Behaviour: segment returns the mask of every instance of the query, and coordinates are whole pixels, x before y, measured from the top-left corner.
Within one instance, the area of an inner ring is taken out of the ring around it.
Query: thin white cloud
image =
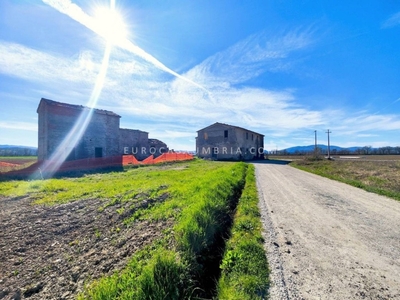
[[[10,121],[8,122],[0,122],[0,128],[3,129],[10,129],[28,131],[36,131],[37,133],[37,123],[22,122]]]
[[[382,23],[381,28],[389,28],[400,25],[400,12],[397,12],[391,16],[386,20]]]
[[[227,87],[233,84],[243,83],[252,78],[254,78],[267,71],[281,71],[290,67],[290,65],[287,60],[288,56],[293,52],[309,47],[313,42],[314,29],[310,28],[293,30],[279,35],[276,34],[272,36],[264,32],[252,35],[230,47],[226,50],[218,53],[208,58],[200,64],[187,72],[186,76],[209,87],[213,87],[218,86]]]
[[[145,118],[156,123],[169,122],[170,126],[177,123],[185,124],[193,132],[214,122],[223,122],[251,128],[263,132],[267,130],[272,131],[276,134],[282,136],[294,131],[304,128],[310,128],[323,124],[323,116],[321,112],[309,110],[296,104],[293,93],[289,91],[274,92],[255,88],[246,88],[236,89],[230,89],[213,93],[214,102],[207,101],[200,95],[191,94],[189,103],[185,103],[179,99],[184,98],[186,94],[165,92],[160,94],[160,98],[150,98],[138,100],[137,94],[131,98],[119,99],[119,114],[124,115],[130,115],[136,118]]]
[[[224,122],[252,128],[261,132],[271,128],[274,134],[281,136],[300,129],[321,125],[323,121],[323,117],[320,112],[310,110],[297,104],[295,100],[294,91],[289,90],[277,91],[269,91],[264,89],[243,87],[239,88],[234,87],[229,83],[238,81],[232,74],[240,69],[233,61],[238,61],[242,66],[242,72],[246,73],[242,79],[257,75],[252,71],[255,64],[259,69],[268,68],[277,59],[283,59],[293,51],[306,47],[312,42],[310,30],[303,32],[297,30],[286,34],[282,37],[269,39],[263,34],[254,35],[222,52],[216,54],[186,73],[186,76],[197,82],[203,83],[210,91],[210,93],[204,93],[200,90],[176,80],[165,84],[153,82],[154,87],[149,90],[147,85],[127,81],[124,85],[125,92],[113,90],[113,94],[119,93],[120,97],[107,97],[119,100],[112,103],[110,107],[116,105],[122,110],[121,115],[127,114],[160,123],[170,120],[170,124],[182,123],[187,125],[189,130],[194,132],[200,128],[215,122]],[[232,63],[222,67],[228,60]],[[133,91],[131,97],[126,91]],[[253,49],[253,45],[258,45],[257,49]],[[212,82],[218,81],[218,85]]]
[[[19,44],[0,41],[0,66],[0,73],[20,78],[31,81],[45,83],[53,83],[57,81],[70,81],[84,83],[90,83],[94,81],[96,73],[98,70],[97,65],[90,61],[89,55],[84,55],[76,60],[69,58],[55,55],[29,48]]]
[[[274,139],[272,140],[268,138],[270,138],[269,136],[265,138],[264,145],[264,149],[268,151],[273,152],[277,150],[286,149],[294,146],[298,146],[298,144],[291,143],[284,139]]]
[[[376,134],[357,134],[357,137],[362,138],[367,138],[379,136]]]
[[[372,115],[362,114],[355,117],[349,118],[343,121],[343,125],[348,128],[350,128],[350,132],[361,132],[370,131],[374,132],[379,131],[385,131],[400,130],[400,118],[396,115]]]
[[[101,55],[92,51],[83,49],[75,55],[68,57],[53,53],[49,53],[14,43],[5,42],[0,40],[0,74],[2,74],[22,79],[36,84],[36,89],[44,91],[43,97],[49,97],[54,95],[55,99],[61,101],[73,101],[85,103],[94,83],[101,64]],[[139,87],[147,90],[153,83],[153,87],[157,82],[157,75],[147,62],[141,63],[116,50],[112,59],[111,57],[106,86],[110,89],[117,87],[124,93],[124,83],[130,81]],[[152,78],[151,82],[147,78]]]
[[[392,139],[393,132],[396,132],[400,130],[400,120],[399,116],[395,115],[375,114],[371,115],[368,111],[353,112],[349,111],[342,111],[341,114],[338,110],[335,115],[330,119],[328,125],[332,132],[331,137],[331,143],[342,146],[348,145],[350,146],[371,145],[375,147],[381,146],[386,144],[386,146],[391,143],[383,142],[384,139]],[[380,139],[382,142],[378,142]]]
[[[178,138],[192,138],[192,140],[195,136],[195,132],[191,130],[189,131],[168,130],[162,131],[155,129],[156,130],[152,131],[152,135],[156,136],[160,138],[169,138],[173,139]]]

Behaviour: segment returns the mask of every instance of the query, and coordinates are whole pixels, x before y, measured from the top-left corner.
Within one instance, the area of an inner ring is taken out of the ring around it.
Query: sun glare
[[[109,43],[114,45],[124,41],[128,38],[128,31],[127,26],[122,15],[114,8],[104,7],[100,7],[96,9],[94,17],[96,24],[96,28],[101,36]]]

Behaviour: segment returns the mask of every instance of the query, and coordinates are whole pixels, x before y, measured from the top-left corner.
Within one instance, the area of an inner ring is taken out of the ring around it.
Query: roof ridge
[[[40,107],[40,103],[45,102],[48,104],[53,105],[57,105],[65,107],[67,107],[75,109],[92,109],[89,107],[81,105],[73,104],[62,102],[57,101],[45,98],[41,98],[39,105]],[[96,113],[104,114],[113,116],[122,117],[112,111],[101,109],[96,108],[92,108]]]
[[[223,125],[236,128],[244,130],[250,132],[260,135],[264,136],[266,136],[262,134],[249,129],[246,129],[246,128],[234,125],[227,124],[227,123],[216,122],[212,124],[201,129],[196,132],[198,132],[214,125]]]

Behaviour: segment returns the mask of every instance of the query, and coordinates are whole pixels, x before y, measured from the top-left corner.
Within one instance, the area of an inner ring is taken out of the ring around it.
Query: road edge
[[[267,203],[261,188],[259,170],[256,164],[255,166],[256,172],[256,183],[259,201],[258,204],[261,215],[261,220],[263,228],[262,234],[265,240],[264,247],[270,268],[270,281],[271,283],[269,291],[269,298],[272,299],[290,300],[289,295],[287,283],[286,283],[283,271],[283,266],[278,244],[276,243],[277,239],[277,235],[275,230]]]

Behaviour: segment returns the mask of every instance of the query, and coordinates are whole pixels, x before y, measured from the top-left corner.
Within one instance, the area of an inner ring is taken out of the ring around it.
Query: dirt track
[[[337,182],[298,170],[287,165],[269,164],[255,164],[264,225],[267,233],[267,249],[272,276],[271,299],[328,299],[332,300],[353,299],[400,299],[400,202],[377,195]]]

